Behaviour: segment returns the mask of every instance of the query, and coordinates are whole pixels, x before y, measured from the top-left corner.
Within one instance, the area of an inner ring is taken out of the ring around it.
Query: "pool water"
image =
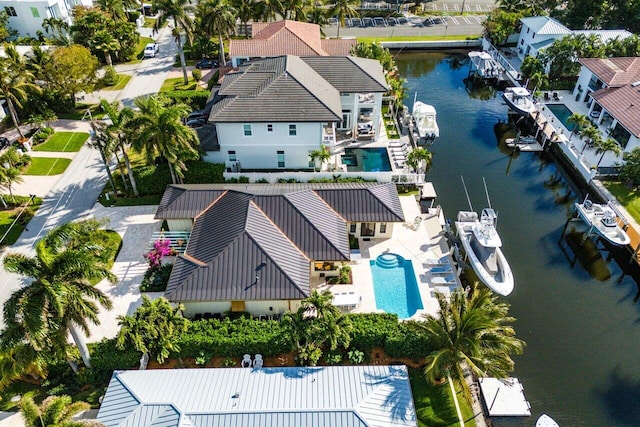
[[[558,119],[567,129],[567,130],[572,131],[575,124],[568,122],[569,117],[573,114],[571,110],[564,104],[547,104],[546,106]]]
[[[383,147],[379,148],[346,148],[343,156],[342,154],[342,163],[347,166],[347,170],[350,172],[388,172],[392,170],[391,165],[386,148]]]
[[[369,261],[372,274],[376,307],[388,313],[396,313],[400,319],[405,319],[414,315],[416,311],[423,308],[422,300],[418,288],[411,260],[405,260],[402,256],[395,254],[388,253],[380,255],[376,260]]]

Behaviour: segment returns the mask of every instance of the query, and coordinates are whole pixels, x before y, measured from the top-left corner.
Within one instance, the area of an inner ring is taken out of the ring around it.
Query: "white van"
[[[147,44],[144,50],[144,57],[147,58],[151,58],[155,57],[159,50],[158,45],[157,43],[151,43]]]

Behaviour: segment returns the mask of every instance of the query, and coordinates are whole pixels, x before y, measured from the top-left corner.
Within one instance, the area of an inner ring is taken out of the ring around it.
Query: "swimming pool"
[[[423,307],[411,260],[405,260],[402,256],[390,253],[379,255],[376,260],[371,260],[370,264],[373,280],[373,285],[376,304],[377,308],[383,310],[388,313],[396,313],[400,319],[405,319],[414,315],[416,311],[423,308]]]
[[[345,152],[342,156],[342,163],[347,166],[347,170],[350,172],[388,172],[392,170],[391,165],[386,148],[383,147],[379,148],[345,148]]]
[[[572,131],[575,124],[567,122],[569,118],[573,113],[567,106],[563,104],[547,104],[546,106],[559,120],[567,129],[567,130]]]

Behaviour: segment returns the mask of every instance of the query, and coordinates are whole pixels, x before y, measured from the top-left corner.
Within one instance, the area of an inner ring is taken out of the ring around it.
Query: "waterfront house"
[[[604,127],[608,135],[617,141],[626,152],[631,151],[635,148],[640,147],[640,57],[620,57],[618,58],[584,58],[579,60],[582,66],[573,94],[576,101],[587,104],[589,118],[597,124]]]
[[[19,36],[29,36],[36,37],[38,31],[44,31],[42,24],[45,18],[56,18],[61,20],[70,25],[72,24],[72,8],[76,6],[83,6],[90,7],[94,4],[92,0],[77,0],[73,1],[53,0],[0,0],[0,10],[4,10],[8,17],[8,27],[18,32]]]
[[[341,266],[351,260],[350,241],[390,238],[396,223],[405,221],[395,184],[390,183],[343,183],[339,184],[246,184],[170,185],[165,192],[156,213],[156,218],[166,220],[169,231],[189,232],[185,252],[177,257],[165,293],[170,301],[184,304],[187,318],[205,313],[248,312],[254,315],[274,315],[297,310],[301,300],[309,296],[314,287],[324,284],[327,278],[337,275]]]
[[[306,56],[348,56],[357,43],[357,39],[322,39],[320,25],[289,20],[283,20],[275,22],[255,22],[250,24],[251,32],[251,39],[232,39],[229,43],[229,56],[234,68],[247,61],[258,58],[274,57],[283,55]]]
[[[416,417],[407,368],[403,365],[391,366],[341,366],[257,368],[173,369],[114,371],[96,419],[106,427],[141,426],[190,427],[219,426],[313,426],[317,427],[350,426],[417,426]]]
[[[382,94],[388,90],[381,64],[376,60],[345,56],[328,56],[300,57],[288,55],[256,60],[241,65],[238,70],[225,75],[221,87],[215,89],[209,103],[211,110],[209,117],[211,136],[203,146],[206,162],[225,163],[228,171],[257,170],[277,171],[296,170],[314,170],[314,164],[311,153],[318,150],[322,144],[330,146],[336,142],[336,131],[344,131],[354,138],[365,138],[376,140],[381,131]]]

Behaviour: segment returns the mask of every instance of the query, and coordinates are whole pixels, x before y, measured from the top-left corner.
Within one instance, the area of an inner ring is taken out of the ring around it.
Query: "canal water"
[[[458,211],[468,207],[460,176],[464,176],[474,210],[479,211],[487,204],[482,179],[486,179],[493,208],[498,211],[498,230],[515,278],[515,291],[503,300],[510,303],[518,337],[527,342],[524,354],[515,358],[516,368],[513,374],[523,383],[533,417],[509,421],[497,420],[496,424],[535,425],[535,420],[543,413],[549,414],[562,426],[640,426],[640,302],[636,304],[638,288],[632,276],[623,273],[624,260],[609,259],[610,250],[601,243],[589,240],[580,247],[581,235],[569,233],[562,237],[564,224],[573,214],[573,205],[580,191],[552,159],[533,153],[521,153],[513,158],[498,138],[507,126],[507,108],[498,92],[490,88],[470,89],[466,81],[469,69],[466,52],[451,53],[402,53],[395,58],[401,75],[407,79],[407,106],[411,107],[416,92],[418,100],[435,105],[441,136],[429,149],[433,154],[433,165],[426,178],[434,182],[440,204],[448,218],[453,220]],[[581,224],[572,222],[567,228],[569,232],[582,230]]]

